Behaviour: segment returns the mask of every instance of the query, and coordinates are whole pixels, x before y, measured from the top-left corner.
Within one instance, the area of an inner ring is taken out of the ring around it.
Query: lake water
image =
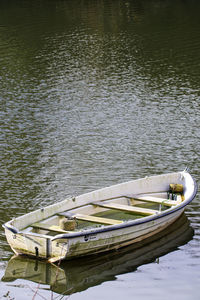
[[[198,183],[200,179],[200,164],[199,160],[200,146],[200,2],[196,0],[162,0],[109,0],[105,1],[99,0],[1,0],[0,5],[0,160],[0,224],[17,216],[68,197],[113,184],[150,175],[182,170],[188,167]],[[3,228],[0,229],[0,299],[68,299],[72,300],[95,299],[160,299],[200,300],[200,193],[187,208],[183,220],[163,236],[139,249],[127,248],[105,256],[62,265],[58,268],[39,262],[11,258],[13,254],[5,239]]]

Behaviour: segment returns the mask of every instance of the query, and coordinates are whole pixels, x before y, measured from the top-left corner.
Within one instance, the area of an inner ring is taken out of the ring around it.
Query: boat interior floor
[[[58,213],[46,219],[36,223],[32,224],[24,230],[42,234],[46,234],[51,236],[60,233],[66,233],[77,232],[88,229],[101,226],[105,226],[121,224],[121,223],[147,216],[158,214],[162,211],[175,206],[182,201],[181,195],[177,195],[176,200],[172,200],[168,198],[170,196],[165,192],[157,194],[140,195],[132,196],[123,196],[102,200],[104,201],[91,202],[87,205]]]

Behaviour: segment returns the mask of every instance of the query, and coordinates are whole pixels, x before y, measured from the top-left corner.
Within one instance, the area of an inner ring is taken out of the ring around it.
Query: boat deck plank
[[[140,200],[146,202],[155,203],[171,207],[171,206],[175,206],[181,202],[178,199],[177,201],[165,199],[163,198],[159,198],[151,196],[133,196],[133,199],[136,200]]]
[[[135,213],[143,215],[151,215],[156,214],[160,211],[145,208],[137,207],[129,205],[125,205],[114,203],[108,203],[96,202],[91,204],[105,208],[117,210],[124,211],[131,213]]]
[[[107,225],[114,225],[123,223],[123,221],[112,219],[100,217],[95,216],[91,215],[79,214],[80,213],[73,214],[65,212],[64,212],[59,214],[60,215],[68,217],[72,217],[77,219],[78,220],[86,221],[94,223],[102,224]]]
[[[50,225],[43,223],[34,223],[30,225],[32,227],[36,229],[39,229],[51,231],[59,233],[70,233],[70,231],[66,231],[62,229],[58,226],[54,225]]]

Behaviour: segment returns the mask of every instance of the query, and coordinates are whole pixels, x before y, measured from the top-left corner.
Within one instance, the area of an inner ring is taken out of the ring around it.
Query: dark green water
[[[193,176],[199,181],[200,123],[200,2],[196,0],[154,1],[133,1],[109,0],[105,1],[49,0],[0,0],[0,162],[0,223],[42,206],[61,200],[68,196],[82,193],[119,182],[152,174],[182,170],[188,166]],[[134,296],[141,299],[168,299],[173,296],[178,300],[190,299],[195,300],[200,298],[200,202],[199,193],[192,203],[186,209],[186,215],[194,232],[189,238],[163,252],[152,253],[151,259],[139,261],[136,268],[124,268],[124,261],[116,262],[124,272],[113,271],[110,277],[106,275],[99,280],[86,279],[80,289],[76,280],[72,280],[73,292],[70,299],[133,299]],[[7,293],[16,299],[32,299],[39,284],[20,277],[12,282],[0,281],[0,298]],[[7,264],[13,254],[5,239],[3,229],[0,229],[0,277],[4,276]],[[42,296],[51,299],[50,285],[41,280],[39,291]],[[85,265],[76,271],[85,276]],[[113,266],[108,265],[108,269],[102,268],[109,273]],[[60,294],[54,293],[52,297],[56,298]],[[161,255],[158,263],[154,262]],[[36,299],[42,298],[37,294]]]

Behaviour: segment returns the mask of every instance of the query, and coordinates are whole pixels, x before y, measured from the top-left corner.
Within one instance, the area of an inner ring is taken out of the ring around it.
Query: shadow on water
[[[9,282],[15,281],[17,279],[22,279],[41,284],[49,285],[50,290],[59,294],[68,295],[85,290],[89,288],[100,284],[106,281],[115,280],[118,275],[136,271],[138,267],[144,264],[150,263],[155,261],[159,262],[158,258],[170,252],[175,250],[180,246],[185,244],[192,239],[194,233],[185,214],[181,214],[183,215],[171,226],[153,237],[149,238],[145,242],[141,242],[110,253],[96,256],[91,256],[85,259],[66,261],[58,265],[53,265],[45,262],[27,258],[25,257],[12,257],[8,263],[2,281]]]

